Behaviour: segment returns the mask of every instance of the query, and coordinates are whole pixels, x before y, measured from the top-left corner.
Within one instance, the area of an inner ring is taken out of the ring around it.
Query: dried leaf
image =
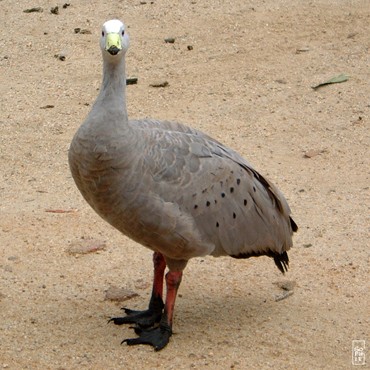
[[[160,88],[167,87],[169,85],[168,81],[158,81],[160,82],[155,82],[150,84],[150,87]]]
[[[294,292],[292,291],[284,291],[282,294],[275,296],[275,301],[277,302],[287,298],[288,297],[292,295],[293,295]]]
[[[330,79],[329,80],[312,87],[315,90],[321,87],[329,84],[340,83],[347,81],[349,78],[348,76],[344,74],[340,74],[340,75],[334,77]]]
[[[23,10],[24,13],[42,12],[43,12],[43,9],[40,7],[35,7],[31,8]]]
[[[301,47],[303,48],[296,49],[296,54],[305,53],[303,52],[308,52],[311,50],[307,47]]]
[[[71,245],[68,249],[67,252],[74,255],[79,254],[84,254],[93,253],[101,250],[105,250],[106,249],[106,245],[105,241],[95,239],[91,238],[86,238],[88,239],[83,239],[72,242]]]
[[[59,209],[46,209],[45,212],[52,213],[73,213],[78,211],[78,209],[71,209],[67,210]]]
[[[151,283],[146,280],[145,280],[141,278],[139,279],[138,279],[134,282],[134,286],[136,289],[140,289],[142,290],[146,289],[150,287]]]

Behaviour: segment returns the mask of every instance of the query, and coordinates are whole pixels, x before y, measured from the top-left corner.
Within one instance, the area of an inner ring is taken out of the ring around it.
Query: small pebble
[[[81,29],[79,33],[82,34],[91,34],[92,32],[90,30],[86,29]]]
[[[60,54],[55,54],[54,57],[61,61],[65,61],[66,57],[64,53],[58,53]]]
[[[296,282],[294,281],[287,280],[285,281],[278,281],[273,283],[273,284],[286,291],[292,291],[296,284]]]
[[[188,45],[187,48],[189,51],[193,50],[193,46],[192,45]]]
[[[14,261],[19,259],[19,257],[17,256],[12,256],[8,257],[9,262],[10,261]]]
[[[117,286],[111,286],[106,290],[105,295],[105,300],[108,300],[120,302],[128,300],[138,296],[139,295],[135,292],[128,289],[116,287]]]
[[[165,43],[169,43],[173,44],[175,42],[175,38],[171,37],[167,38],[164,39]]]
[[[77,35],[78,33],[81,34],[89,34],[93,33],[89,30],[87,29],[83,29],[78,27],[73,29],[75,30],[74,31]]]
[[[131,78],[127,78],[126,81],[126,85],[132,85],[137,84],[138,80],[138,78],[136,77],[129,77]]]
[[[56,7],[52,7],[50,10],[50,13],[53,14],[58,15],[59,13],[59,8],[58,6],[54,6]]]
[[[320,154],[321,152],[322,151],[318,150],[311,149],[304,153],[304,158],[312,158]]]

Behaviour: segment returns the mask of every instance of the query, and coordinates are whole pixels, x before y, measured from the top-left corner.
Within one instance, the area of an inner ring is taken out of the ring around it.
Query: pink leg
[[[163,300],[163,288],[164,272],[166,267],[166,263],[164,258],[162,254],[158,252],[154,252],[153,256],[154,274],[152,293],[152,298],[155,297],[159,297]]]
[[[136,338],[125,339],[123,342],[125,342],[129,345],[146,344],[152,345],[156,351],[163,349],[167,345],[172,334],[172,328],[174,308],[177,293],[182,277],[182,271],[171,271],[166,274],[166,283],[167,291],[165,307],[159,326],[146,329],[139,327],[135,328],[135,332],[140,336]]]
[[[134,328],[139,337],[126,339],[121,342],[125,342],[129,345],[144,344],[152,345],[157,350],[161,350],[167,345],[172,334],[172,327],[176,295],[182,279],[182,271],[170,271],[165,275],[167,292],[165,304],[163,304],[163,280],[166,263],[162,254],[156,251],[153,256],[154,271],[154,275],[152,293],[148,309],[144,311],[136,311],[125,308],[124,309],[127,316],[114,318],[110,320],[119,325],[127,323],[134,323],[138,325]]]
[[[161,320],[161,325],[167,325],[170,329],[172,328],[174,308],[178,289],[180,285],[182,278],[182,271],[169,271],[166,275],[166,282],[167,292],[165,306],[164,313]]]
[[[164,305],[163,302],[163,288],[164,272],[166,267],[166,263],[163,255],[158,252],[153,253],[154,275],[152,293],[148,309],[143,311],[132,310],[128,308],[123,308],[127,316],[111,318],[109,321],[113,321],[117,325],[128,324],[136,324],[142,327],[151,327],[156,323],[160,322]]]

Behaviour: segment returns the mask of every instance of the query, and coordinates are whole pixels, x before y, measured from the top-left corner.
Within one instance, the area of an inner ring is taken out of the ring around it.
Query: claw
[[[109,319],[108,322],[109,323],[113,321],[114,324],[117,325],[122,325],[126,323],[126,321],[122,320],[125,318],[123,317],[113,317]]]
[[[117,325],[130,324],[136,324],[142,327],[151,327],[157,323],[160,322],[164,305],[161,296],[152,296],[148,309],[143,311],[134,310],[124,307],[122,309],[126,314],[126,316],[120,317],[114,317],[109,320],[109,322],[113,321],[112,322]]]

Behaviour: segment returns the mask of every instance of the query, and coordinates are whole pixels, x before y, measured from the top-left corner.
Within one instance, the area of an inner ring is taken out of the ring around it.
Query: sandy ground
[[[54,1],[19,1],[1,0],[0,5],[1,42],[0,61],[1,94],[0,139],[1,190],[0,277],[0,368],[19,369],[267,369],[351,369],[352,339],[369,340],[369,234],[370,2],[366,0],[329,0],[295,1],[281,0],[189,1],[151,0],[91,2],[72,0],[67,8]],[[285,193],[300,229],[295,238],[295,247],[290,253],[291,269],[284,277],[269,258],[244,260],[204,258],[192,260],[186,269],[176,306],[174,334],[169,345],[160,353],[147,346],[128,347],[120,344],[122,339],[133,336],[131,329],[106,323],[109,317],[119,315],[121,305],[144,309],[149,298],[152,274],[151,252],[121,235],[98,217],[83,200],[72,180],[67,163],[68,147],[74,133],[88,112],[100,86],[101,62],[98,40],[102,23],[113,16],[123,19],[129,28],[131,47],[127,57],[128,76],[138,76],[138,84],[128,86],[128,107],[131,118],[150,117],[179,120],[207,132],[240,152]],[[139,295],[123,303],[105,299],[106,291],[113,286],[127,289]],[[69,249],[80,246],[90,238],[106,248],[86,254],[71,254]],[[312,90],[312,86],[343,73],[349,76],[349,81]],[[278,284],[294,285],[291,296],[279,301],[275,299],[284,292]],[[154,88],[149,85],[158,81],[170,83],[166,88]],[[44,12],[23,13],[27,9],[40,6]],[[50,8],[59,5],[59,14],[50,14]],[[164,43],[166,37],[175,37],[175,44]],[[74,28],[90,31],[75,33]]]

